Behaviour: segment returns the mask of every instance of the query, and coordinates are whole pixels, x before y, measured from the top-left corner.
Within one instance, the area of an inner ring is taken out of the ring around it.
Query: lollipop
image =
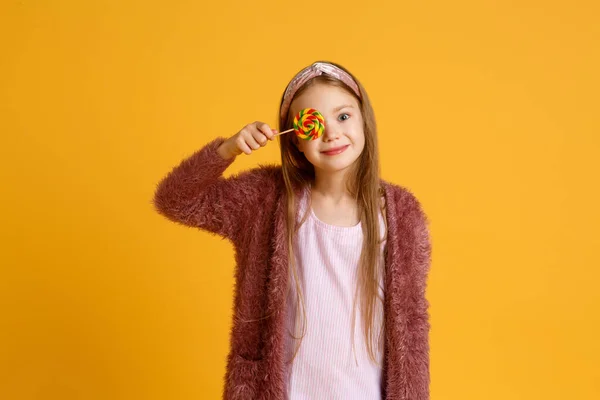
[[[322,135],[325,127],[324,117],[320,112],[312,108],[305,108],[298,113],[294,118],[293,123],[293,128],[279,133],[282,134],[289,132],[294,131],[299,138],[306,140],[316,140]]]

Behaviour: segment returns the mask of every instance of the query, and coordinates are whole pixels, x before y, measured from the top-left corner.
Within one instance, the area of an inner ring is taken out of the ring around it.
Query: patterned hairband
[[[333,77],[341,81],[351,88],[360,99],[361,97],[360,91],[356,82],[348,73],[333,64],[321,62],[315,62],[298,73],[291,81],[288,85],[284,94],[281,109],[281,118],[285,118],[293,98],[297,90],[305,83],[312,78],[325,74]]]

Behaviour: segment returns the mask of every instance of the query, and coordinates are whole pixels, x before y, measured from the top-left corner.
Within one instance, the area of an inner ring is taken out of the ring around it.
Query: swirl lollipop
[[[324,117],[320,112],[312,108],[305,108],[296,114],[293,121],[293,128],[279,133],[278,135],[293,131],[295,132],[298,138],[306,140],[315,140],[322,136],[325,126]]]

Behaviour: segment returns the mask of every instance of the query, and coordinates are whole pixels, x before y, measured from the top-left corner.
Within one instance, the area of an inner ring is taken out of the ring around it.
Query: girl
[[[280,103],[279,131],[262,122],[250,123],[230,138],[218,137],[179,164],[159,184],[153,200],[157,211],[172,221],[202,229],[229,239],[234,244],[236,264],[235,277],[234,315],[223,395],[224,399],[429,399],[429,304],[425,296],[431,253],[428,220],[418,200],[409,190],[381,179],[379,173],[378,146],[374,113],[364,88],[352,74],[340,65],[328,62],[316,62],[300,71],[287,86]],[[265,165],[225,178],[221,175],[239,154],[250,154],[276,139],[280,142],[281,166]],[[317,108],[325,117],[325,130],[320,138],[308,141],[300,140],[293,132],[276,136],[278,132],[291,128],[294,115],[304,108]]]

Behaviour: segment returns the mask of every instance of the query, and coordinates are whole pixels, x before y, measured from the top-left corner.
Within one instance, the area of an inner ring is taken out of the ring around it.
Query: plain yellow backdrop
[[[1,153],[0,398],[8,400],[53,399],[220,399],[229,338],[234,264],[231,244],[207,233],[170,223],[154,212],[150,203],[157,182],[177,163],[216,136],[232,136],[244,125],[257,119],[275,125],[278,102],[288,80],[301,68],[318,59],[337,61],[351,70],[364,83],[374,106],[378,123],[383,177],[414,191],[431,219],[433,260],[427,295],[431,303],[431,399],[600,399],[599,196],[600,7],[596,1],[327,1],[316,3],[277,1],[66,1],[4,0],[0,8],[0,111]],[[278,145],[273,144],[250,156],[240,155],[226,175],[265,163],[279,163]]]

